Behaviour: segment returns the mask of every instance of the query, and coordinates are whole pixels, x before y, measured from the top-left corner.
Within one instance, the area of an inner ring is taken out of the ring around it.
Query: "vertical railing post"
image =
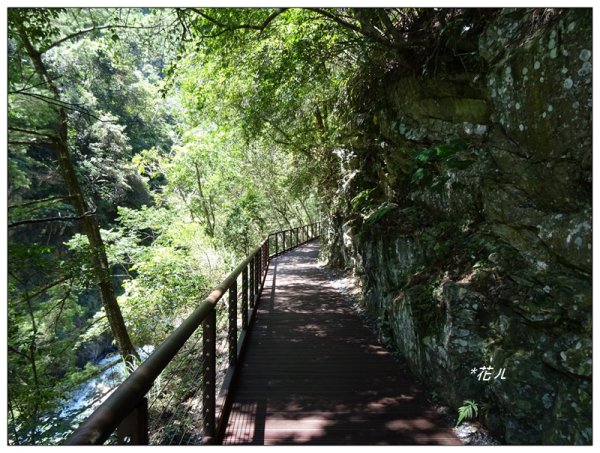
[[[202,384],[203,404],[202,408],[203,428],[204,437],[214,438],[215,434],[215,386],[216,374],[215,370],[216,366],[216,309],[213,308],[207,317],[203,322],[203,347],[202,351],[203,361],[203,375]]]
[[[258,296],[259,289],[260,285],[260,253],[256,253],[254,256],[255,264],[255,289],[254,287],[255,301]]]
[[[229,340],[229,365],[233,367],[236,363],[237,355],[237,280],[234,280],[229,290],[229,305],[228,309],[229,319],[229,328],[228,332]]]
[[[267,244],[270,245],[272,240],[272,236],[270,234],[268,237]]]
[[[263,259],[263,279],[265,276],[268,268],[269,258],[269,244],[268,242],[264,244]]]
[[[242,328],[245,329],[248,327],[248,266],[245,266],[242,272]]]
[[[265,267],[268,268],[269,261],[270,245],[271,244],[267,243],[265,249]],[[265,272],[266,274],[266,269]]]
[[[262,280],[263,259],[263,247],[261,246],[258,251],[257,253],[258,257],[259,275],[258,287],[258,291],[260,291]]]
[[[258,288],[255,292],[260,292],[260,286],[262,282],[262,269],[263,261],[262,250],[262,246],[258,252]]]
[[[254,291],[255,295],[255,301],[258,297],[259,288],[260,282],[260,262],[259,253],[258,253],[254,255],[255,265],[255,287]]]
[[[267,240],[267,242],[265,246],[265,260],[266,266],[268,266],[270,250],[270,244]]]
[[[296,236],[296,245],[297,247],[300,243],[299,232],[299,228],[298,226],[295,230]]]
[[[117,441],[118,445],[148,445],[149,441],[148,434],[148,402],[146,397],[143,397],[133,411],[130,412],[117,428]]]
[[[264,253],[263,255],[264,249],[265,248],[261,245],[258,251],[259,259],[259,277],[258,288],[258,292],[260,292],[262,283],[263,273]]]
[[[279,255],[279,247],[278,240],[279,232],[275,233],[275,254],[276,256]]]
[[[286,231],[284,231],[282,232],[283,238],[283,248],[282,252],[285,252],[287,248],[286,247]]]
[[[249,287],[249,300],[250,308],[254,308],[255,279],[255,270],[254,266],[255,264],[254,258],[253,256],[250,260],[249,265],[250,282]]]

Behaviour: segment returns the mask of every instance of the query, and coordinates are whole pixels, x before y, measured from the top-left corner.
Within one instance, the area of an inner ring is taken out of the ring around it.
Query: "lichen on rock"
[[[433,78],[405,72],[379,82],[382,99],[373,103],[371,115],[378,117],[377,127],[367,132],[359,125],[362,139],[351,147],[353,162],[342,162],[343,188],[331,204],[326,246],[331,263],[350,268],[361,279],[366,307],[374,317],[385,320],[391,340],[405,356],[413,372],[456,408],[467,398],[486,404],[485,424],[507,444],[591,444],[592,327],[591,116],[592,88],[591,9],[563,9],[543,22],[539,9],[503,9],[481,32],[477,50],[480,74],[439,72]],[[346,202],[368,188],[378,206],[393,202],[396,208],[374,223],[365,222]],[[469,371],[483,365],[506,369],[506,380],[479,382]],[[443,146],[458,138],[468,143],[462,150],[450,152]],[[375,145],[385,140],[385,147]]]

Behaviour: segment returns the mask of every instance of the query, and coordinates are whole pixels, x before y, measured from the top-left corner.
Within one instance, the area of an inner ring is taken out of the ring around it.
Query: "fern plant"
[[[388,203],[383,204],[379,207],[373,212],[365,219],[365,223],[372,225],[379,221],[379,220],[398,207],[398,205],[394,203]]]
[[[463,405],[458,408],[458,417],[457,421],[456,426],[460,425],[464,420],[470,420],[475,418],[478,414],[478,405],[475,401],[471,400],[464,400]]]
[[[446,144],[432,148],[422,149],[412,157],[415,169],[412,175],[411,182],[418,185],[429,187],[435,191],[441,191],[446,183],[450,179],[447,170],[465,170],[475,163],[474,158],[460,158],[456,155],[462,152],[468,150],[468,144],[459,138]]]
[[[351,201],[352,209],[355,212],[361,212],[370,209],[374,202],[373,199],[372,194],[376,188],[368,189],[363,190],[356,195]]]

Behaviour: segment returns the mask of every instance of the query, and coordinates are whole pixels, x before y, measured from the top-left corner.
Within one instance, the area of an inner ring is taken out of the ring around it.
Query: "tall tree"
[[[50,134],[44,134],[45,141],[55,150],[60,170],[68,192],[68,198],[81,222],[82,228],[89,242],[91,260],[93,265],[95,280],[110,327],[121,356],[127,361],[140,358],[130,338],[112,285],[109,266],[104,244],[97,221],[87,202],[79,182],[69,147],[69,121],[67,113],[68,104],[61,99],[61,93],[53,77],[51,77],[42,57],[44,52],[36,46],[36,42],[47,42],[48,34],[43,30],[53,30],[49,21],[54,16],[43,10],[28,9],[11,11],[10,23],[14,28],[19,40],[30,60],[39,81],[39,86],[43,86],[47,94],[41,95],[53,108],[56,114],[55,131]],[[45,45],[46,50],[55,47],[57,42]],[[29,131],[31,135],[36,135],[36,131]]]

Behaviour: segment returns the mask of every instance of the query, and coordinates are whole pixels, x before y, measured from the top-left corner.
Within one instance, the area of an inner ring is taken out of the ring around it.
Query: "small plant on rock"
[[[471,400],[464,400],[463,405],[458,408],[458,417],[457,421],[456,426],[458,426],[465,420],[470,420],[476,418],[478,414],[478,405],[475,401]]]

